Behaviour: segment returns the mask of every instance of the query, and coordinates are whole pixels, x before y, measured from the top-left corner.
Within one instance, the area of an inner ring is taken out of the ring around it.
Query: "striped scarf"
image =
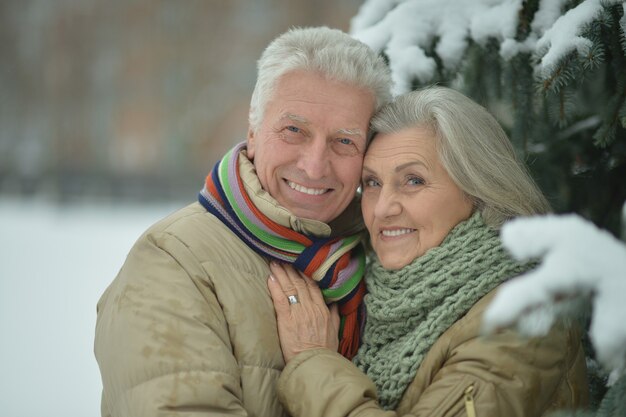
[[[241,143],[229,151],[214,167],[207,177],[204,187],[199,194],[199,201],[208,211],[219,219],[236,235],[253,250],[257,253],[280,262],[291,264],[298,270],[315,280],[320,287],[326,303],[338,302],[341,321],[339,333],[339,350],[341,354],[350,359],[355,355],[359,345],[363,314],[362,302],[365,292],[363,277],[365,266],[365,258],[361,233],[342,238],[337,237],[319,238],[302,234],[275,222],[263,214],[254,204],[245,190],[238,168],[238,159],[241,152],[245,147],[245,143]]]

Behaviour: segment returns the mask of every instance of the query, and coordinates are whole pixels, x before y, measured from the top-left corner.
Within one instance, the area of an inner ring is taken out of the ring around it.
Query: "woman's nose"
[[[396,193],[392,188],[387,186],[383,186],[377,200],[375,208],[374,215],[378,218],[382,219],[391,217],[399,215],[402,211],[402,206],[397,197]]]

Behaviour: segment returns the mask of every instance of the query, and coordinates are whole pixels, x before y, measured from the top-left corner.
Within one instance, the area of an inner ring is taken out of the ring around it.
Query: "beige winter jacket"
[[[480,317],[497,289],[482,299],[461,319],[451,327],[436,341],[418,369],[414,379],[405,392],[396,411],[383,411],[376,403],[375,385],[357,368],[344,358],[326,349],[313,350],[299,354],[287,365],[279,379],[279,395],[281,400],[293,417],[387,417],[396,416],[441,417],[463,416],[476,417],[539,417],[557,409],[586,406],[588,399],[585,359],[578,330],[555,327],[546,337],[523,340],[510,329],[485,339],[479,336]]]
[[[225,226],[198,203],[194,203],[159,222],[142,235],[131,250],[120,272],[99,301],[95,341],[95,354],[101,371],[103,386],[101,409],[103,417],[194,416],[244,416],[277,417],[286,415],[277,398],[276,384],[284,364],[276,328],[275,314],[267,286],[268,262],[250,249]],[[279,206],[261,187],[251,162],[240,156],[240,171],[249,195],[260,210],[275,221],[298,231],[327,237],[331,232],[331,226],[319,222],[297,218]],[[361,227],[358,207],[354,204],[334,223],[346,225],[343,230],[337,228],[336,233],[352,233]]]

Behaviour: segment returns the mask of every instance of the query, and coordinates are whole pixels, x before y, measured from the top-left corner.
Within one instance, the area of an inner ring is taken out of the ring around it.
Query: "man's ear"
[[[247,154],[248,158],[252,160],[254,156],[254,149],[255,141],[254,134],[255,134],[254,130],[250,127],[249,127],[247,135]]]

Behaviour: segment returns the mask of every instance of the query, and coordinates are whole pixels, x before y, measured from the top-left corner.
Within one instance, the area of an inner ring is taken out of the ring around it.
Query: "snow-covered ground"
[[[147,226],[184,204],[174,203],[135,205],[110,203],[61,206],[38,200],[16,201],[0,196],[0,403],[1,415],[13,417],[99,417],[101,383],[98,368],[93,353],[93,339],[96,315],[96,304],[100,295],[116,274],[133,242]]]

